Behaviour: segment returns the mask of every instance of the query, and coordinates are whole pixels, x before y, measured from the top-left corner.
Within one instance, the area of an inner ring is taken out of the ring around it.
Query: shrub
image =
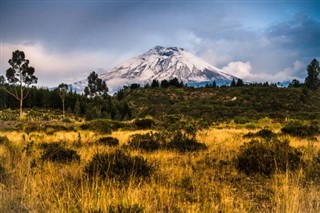
[[[306,180],[308,181],[317,182],[315,183],[320,183],[320,151],[318,151],[317,155],[314,157],[311,163],[312,164],[308,166],[306,170]]]
[[[9,139],[5,136],[0,136],[0,145],[3,144],[4,145],[8,143],[9,141]]]
[[[4,181],[4,180],[6,177],[6,172],[4,167],[0,164],[0,182]]]
[[[146,134],[135,134],[131,136],[131,138],[128,143],[129,147],[135,149],[141,149],[145,151],[154,151],[159,149],[160,148],[160,144],[158,134],[148,133]]]
[[[254,140],[241,146],[240,151],[236,159],[236,168],[240,171],[244,172],[248,175],[255,174],[262,174],[268,176],[277,172],[283,172],[287,170],[295,170],[300,166],[302,153],[295,148],[289,145],[288,141],[282,142],[276,139],[271,141],[262,141]]]
[[[125,213],[123,212],[130,213],[142,213],[144,212],[144,208],[139,205],[140,204],[127,205],[121,204],[119,204],[115,206],[110,206],[108,209],[108,213]]]
[[[315,124],[307,125],[297,121],[294,121],[289,123],[281,129],[282,132],[293,136],[304,137],[308,137],[313,136],[318,133],[319,133],[319,129],[317,125]]]
[[[166,145],[168,149],[175,150],[182,152],[191,152],[195,151],[206,150],[207,148],[207,147],[204,143],[196,142],[198,141],[194,138],[190,138],[188,137],[184,134],[180,132],[177,132],[173,137],[170,142]]]
[[[67,163],[75,160],[76,161],[80,161],[80,157],[75,150],[69,149],[63,147],[58,143],[44,143],[40,145],[43,150],[43,154],[42,152],[41,160],[45,161],[49,161],[63,163]]]
[[[96,119],[81,125],[80,128],[83,130],[89,130],[98,132],[104,134],[110,134],[111,132],[111,125],[109,120],[105,119]]]
[[[119,150],[114,151],[116,152],[110,153],[99,153],[95,154],[91,161],[87,165],[84,172],[90,177],[95,177],[97,176],[103,178],[113,178],[120,181],[128,181],[132,177],[148,177],[151,172],[151,166],[148,165],[147,161],[142,158],[137,156],[133,157]]]
[[[156,122],[152,119],[148,118],[143,118],[145,119],[136,119],[134,122],[134,123],[137,127],[139,129],[148,129],[152,128],[152,127],[155,123]]]
[[[119,145],[119,140],[116,138],[108,136],[109,137],[104,137],[100,138],[97,142],[100,144],[110,146],[115,146]]]
[[[276,137],[276,134],[270,130],[268,129],[263,129],[255,133],[253,133],[251,132],[243,136],[248,138],[255,137],[260,137],[266,139],[271,139]]]

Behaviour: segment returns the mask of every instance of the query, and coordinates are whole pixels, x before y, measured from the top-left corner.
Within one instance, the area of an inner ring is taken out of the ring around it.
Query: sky
[[[143,53],[158,45],[167,47],[171,46],[180,47],[185,49],[226,72],[248,81],[265,82],[289,81],[296,79],[303,81],[307,74],[306,67],[313,58],[320,59],[320,0],[312,1],[306,0],[302,1],[237,0],[216,1],[210,0],[114,0],[110,1],[106,0],[0,0],[0,37],[1,42],[0,51],[0,75],[4,75],[9,66],[8,61],[15,50],[24,51],[26,58],[30,60],[30,66],[35,67],[35,74],[38,78],[38,86],[54,87],[62,83],[71,83],[81,80],[86,79],[90,72],[104,73],[119,65],[125,61]]]

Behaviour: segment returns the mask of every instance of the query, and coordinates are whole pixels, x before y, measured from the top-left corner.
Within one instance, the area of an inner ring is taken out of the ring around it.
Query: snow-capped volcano
[[[231,83],[232,79],[237,79],[237,77],[224,73],[223,71],[211,65],[182,48],[174,47],[166,47],[156,46],[145,53],[139,56],[125,62],[119,66],[104,74],[100,74],[100,78],[106,81],[108,87],[111,93],[116,91],[125,85],[129,85],[133,83],[145,84],[150,83],[155,79],[159,81],[164,80],[169,80],[175,78],[187,84],[192,85],[211,82],[215,80],[219,84]],[[82,81],[74,84],[80,86]]]

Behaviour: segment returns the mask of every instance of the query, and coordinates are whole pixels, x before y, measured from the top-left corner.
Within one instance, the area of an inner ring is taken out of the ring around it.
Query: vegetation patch
[[[293,136],[304,137],[309,137],[319,134],[319,128],[316,123],[311,123],[310,125],[302,123],[303,122],[297,121],[292,121],[285,125],[281,130],[283,133],[288,134]]]
[[[99,153],[95,154],[91,161],[87,165],[84,172],[91,178],[94,177],[109,178],[113,178],[119,181],[127,181],[131,178],[135,177],[139,177],[143,178],[148,177],[151,173],[152,168],[151,167],[144,158],[137,156],[131,156],[119,150],[114,151],[116,152],[108,153]]]
[[[262,141],[254,140],[241,146],[240,151],[236,159],[236,168],[241,171],[248,175],[259,174],[270,176],[276,172],[284,172],[287,170],[295,170],[301,165],[302,161],[302,153],[295,148],[289,145],[288,141],[282,141],[275,139],[270,141]]]
[[[6,177],[6,172],[4,167],[0,164],[0,183],[4,181]]]
[[[81,125],[80,128],[83,130],[89,130],[98,132],[104,134],[110,134],[112,131],[112,127],[110,121],[106,119],[95,119],[97,120],[92,120],[86,123]]]
[[[60,143],[42,143],[40,147],[43,149],[41,160],[45,161],[49,161],[63,163],[68,163],[72,161],[80,161],[80,157],[75,150],[69,149],[62,146],[61,145]]]
[[[320,184],[320,151],[318,151],[317,155],[313,158],[311,164],[307,167],[306,172],[306,180],[309,181],[314,182]]]
[[[97,142],[100,144],[110,146],[115,146],[119,145],[119,140],[116,138],[108,136],[109,137],[104,137],[100,138]]]
[[[134,123],[137,127],[139,129],[150,129],[155,125],[155,121],[153,119],[149,118],[144,118],[142,119],[136,119],[134,122]]]
[[[126,205],[124,204],[117,204],[119,205],[110,206],[108,209],[108,213],[125,213],[123,212],[130,213],[142,213],[144,212],[144,208],[139,204]]]
[[[250,132],[244,135],[243,137],[245,138],[260,137],[264,139],[271,139],[276,137],[276,134],[272,131],[268,129],[263,129],[255,133]]]
[[[128,143],[129,147],[133,149],[140,149],[146,151],[153,151],[158,150],[161,146],[159,135],[160,137],[160,135],[156,133],[149,133],[145,134],[135,134],[131,136],[131,138]]]
[[[192,152],[196,151],[205,150],[207,149],[207,146],[203,143],[198,142],[195,138],[191,138],[187,136],[187,135],[180,132],[177,132],[172,138],[170,142],[166,144],[167,149],[174,150],[176,150],[180,152]]]
[[[3,144],[4,145],[8,143],[9,141],[9,139],[5,136],[0,136],[0,145]]]

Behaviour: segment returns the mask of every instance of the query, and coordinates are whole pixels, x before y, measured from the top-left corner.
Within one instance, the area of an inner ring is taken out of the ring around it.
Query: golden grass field
[[[266,126],[276,132],[280,131],[280,124],[266,123],[257,123],[258,129],[252,130],[233,124],[219,125],[197,133],[197,139],[208,146],[208,150],[190,153],[181,153],[173,151],[161,150],[153,152],[148,152],[129,150],[130,154],[142,156],[155,168],[150,178],[146,180],[139,180],[133,179],[126,183],[121,183],[111,179],[90,181],[83,175],[85,167],[95,153],[102,152],[110,152],[118,148],[99,145],[94,143],[101,135],[88,131],[66,132],[56,132],[51,135],[39,132],[29,134],[12,131],[0,132],[0,136],[6,136],[11,141],[9,145],[0,144],[0,161],[5,169],[5,178],[0,184],[0,212],[122,212],[139,212],[276,212],[280,213],[285,212],[320,212],[320,186],[314,183],[304,184],[304,173],[302,169],[292,173],[276,174],[271,177],[255,176],[248,176],[237,171],[232,162],[242,144],[249,140],[241,137],[250,131],[256,131]],[[66,147],[74,149],[81,157],[80,162],[63,163],[44,162],[40,160],[40,151],[36,146],[44,142],[49,143],[63,141]],[[302,139],[286,136],[280,136],[289,139],[291,145],[297,147],[303,147],[303,158],[311,159],[320,148],[320,136],[316,140]],[[110,134],[120,140],[120,146],[127,143],[130,135],[137,133],[145,133],[149,130],[141,131],[117,131]],[[34,145],[28,154],[22,151],[30,141],[34,141]]]

